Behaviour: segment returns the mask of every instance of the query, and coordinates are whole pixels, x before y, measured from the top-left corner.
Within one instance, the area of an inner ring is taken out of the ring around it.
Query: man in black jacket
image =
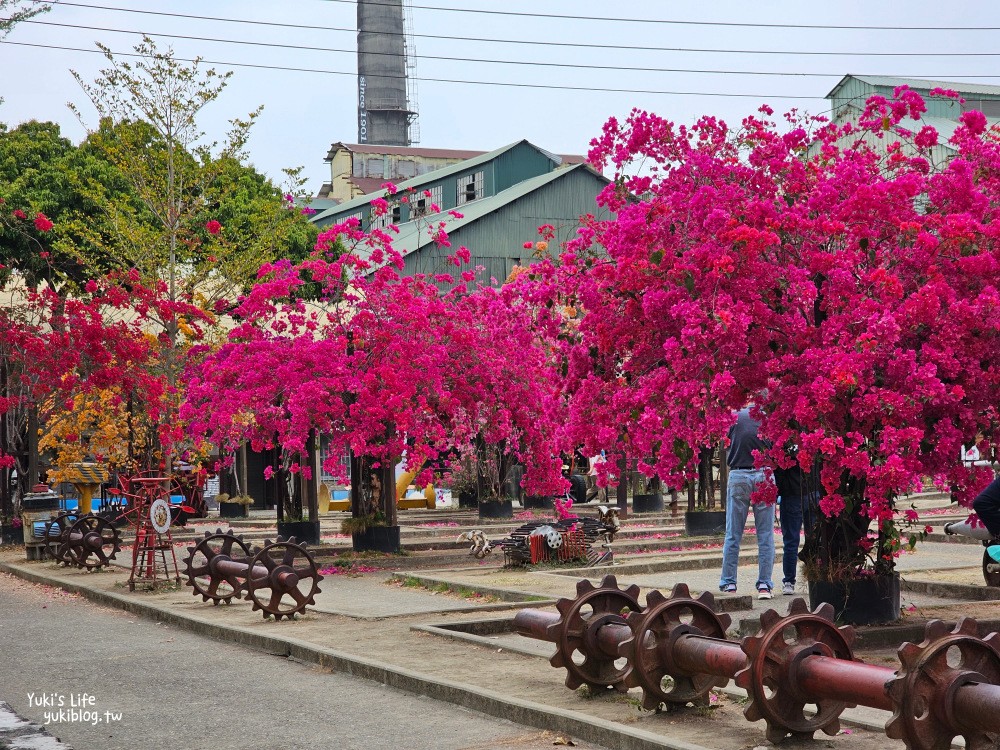
[[[804,473],[797,461],[790,469],[775,468],[774,474],[779,494],[780,512],[780,520],[783,542],[783,565],[782,595],[794,595],[795,589],[799,546],[803,527],[807,530],[811,527],[813,519],[812,508],[816,501],[816,493],[810,491],[809,476]]]

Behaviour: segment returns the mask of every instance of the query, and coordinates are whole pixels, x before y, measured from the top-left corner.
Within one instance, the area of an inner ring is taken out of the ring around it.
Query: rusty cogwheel
[[[91,514],[78,518],[64,536],[69,541],[71,562],[79,567],[89,570],[97,570],[110,563],[121,549],[121,539],[117,528],[105,518]]]
[[[230,604],[233,598],[241,598],[244,581],[238,576],[225,573],[218,569],[218,562],[227,561],[248,565],[255,551],[244,542],[242,536],[236,536],[231,530],[224,533],[220,527],[215,533],[206,532],[203,539],[198,542],[196,546],[187,548],[189,554],[185,562],[186,584],[193,588],[192,595],[196,596],[201,595],[204,601],[212,601],[215,606],[222,602]],[[238,547],[238,552],[234,555],[233,548]]]
[[[794,673],[800,661],[810,655],[818,655],[853,661],[854,630],[851,626],[836,627],[834,620],[834,608],[826,602],[810,613],[804,599],[796,598],[789,604],[788,615],[783,617],[774,610],[767,610],[760,616],[761,628],[759,635],[743,638],[742,647],[748,658],[748,666],[736,674],[735,683],[748,691],[750,699],[744,710],[744,716],[750,721],[765,720],[767,724],[766,739],[777,744],[789,734],[812,736],[817,729],[835,736],[840,729],[839,716],[848,704],[842,701],[822,700],[803,694],[798,690]],[[805,716],[804,707],[808,704],[814,705],[817,712],[812,716]]]
[[[246,598],[252,602],[254,611],[261,610],[264,618],[273,615],[277,621],[284,617],[291,619],[297,613],[303,612],[308,604],[315,605],[315,595],[321,592],[318,584],[323,578],[309,552],[292,537],[286,540],[279,536],[274,543],[266,539],[264,546],[251,561],[246,582]],[[283,601],[286,595],[290,601]]]
[[[688,585],[678,582],[667,598],[657,589],[646,594],[646,611],[629,613],[626,619],[633,633],[632,637],[621,644],[620,655],[628,658],[632,668],[625,681],[628,687],[640,687],[643,693],[642,708],[652,711],[664,703],[683,705],[690,702],[702,704],[707,703],[709,691],[714,687],[723,687],[729,680],[711,675],[687,673],[673,661],[673,644],[683,635],[703,636],[725,640],[727,631],[732,621],[729,614],[716,614],[714,596],[709,592],[704,592],[696,599],[691,597]],[[671,681],[664,685],[667,676]]]
[[[61,565],[71,566],[74,562],[68,538],[69,530],[79,518],[79,514],[75,510],[61,513],[45,525],[45,544],[44,553]]]
[[[977,622],[971,618],[962,618],[951,631],[940,619],[927,622],[923,640],[920,644],[904,643],[897,652],[902,665],[895,677],[887,683],[887,690],[895,705],[894,714],[884,727],[888,737],[903,740],[909,750],[948,750],[955,736],[962,735],[969,750],[987,750],[1000,746],[1000,735],[961,726],[954,714],[954,696],[959,687],[969,683],[1000,684],[1000,635],[994,632],[983,639],[979,639]]]
[[[554,667],[567,669],[566,686],[572,691],[585,684],[594,689],[614,688],[620,692],[627,692],[625,680],[632,667],[628,662],[621,666],[616,665],[617,657],[605,655],[598,647],[596,641],[597,631],[605,625],[616,624],[629,627],[622,612],[640,612],[642,608],[638,601],[639,587],[634,584],[625,589],[619,589],[615,575],[607,575],[597,588],[587,579],[577,582],[577,597],[573,599],[560,599],[555,606],[561,615],[559,621],[549,626],[546,639],[557,645],[557,651],[549,663]]]

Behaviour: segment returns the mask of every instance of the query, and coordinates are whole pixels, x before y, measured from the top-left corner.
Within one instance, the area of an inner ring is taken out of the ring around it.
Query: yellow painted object
[[[434,489],[432,485],[428,485],[422,497],[399,498],[397,501],[397,507],[401,509],[419,509],[423,508],[434,509],[436,506],[436,501]]]
[[[79,494],[79,506],[78,511],[81,515],[90,513],[92,509],[92,500],[94,495],[100,488],[101,484],[108,480],[108,474],[106,468],[99,464],[93,463],[78,462],[69,464],[60,473],[61,479],[73,484]]]
[[[398,478],[396,485],[397,507],[400,509],[416,509],[423,508],[434,509],[436,506],[436,496],[434,488],[432,484],[428,484],[424,491],[424,497],[410,498],[405,497],[408,488],[413,480],[419,472],[419,469],[405,472]]]
[[[419,472],[419,470],[404,471],[397,480],[396,485],[396,493],[397,501],[400,501],[404,499],[408,487]]]
[[[331,494],[329,488],[326,484],[321,484],[318,493],[318,512],[322,514],[329,512],[331,500]]]

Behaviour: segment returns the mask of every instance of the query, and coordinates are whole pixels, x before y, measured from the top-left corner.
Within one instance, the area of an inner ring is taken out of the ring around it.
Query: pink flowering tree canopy
[[[107,393],[115,405],[129,402],[142,416],[135,419],[159,428],[160,445],[167,443],[171,427],[164,419],[171,398],[164,378],[152,365],[159,348],[146,330],[149,317],[187,317],[197,326],[191,306],[171,304],[163,300],[163,290],[140,285],[137,275],[118,274],[87,282],[83,294],[66,297],[49,286],[27,287],[14,275],[2,289],[6,302],[0,310],[0,417],[7,425],[0,448],[0,469],[16,469],[26,491],[29,417],[32,413],[40,424],[50,424],[65,412],[72,411],[74,397],[90,393]]]
[[[242,300],[234,315],[242,321],[219,349],[208,354],[192,368],[188,400],[181,414],[193,432],[229,449],[248,439],[254,449],[283,447],[291,470],[292,455],[302,452],[313,429],[330,441],[328,471],[343,473],[336,460],[349,451],[373,468],[393,466],[405,455],[409,467],[418,468],[450,451],[466,456],[489,444],[525,463],[528,486],[542,492],[562,489],[556,440],[563,404],[544,341],[546,316],[524,304],[514,288],[467,290],[474,273],[468,269],[469,251],[460,247],[451,258],[453,274],[402,276],[402,256],[391,246],[392,235],[384,231],[360,232],[354,219],[321,233],[313,256],[299,264],[280,262],[264,266],[254,287]],[[430,226],[438,243],[448,243],[440,227]],[[430,481],[428,469],[416,481]]]
[[[622,443],[645,471],[673,484],[694,472],[698,448],[723,439],[736,409],[753,399],[772,449],[760,464],[788,467],[796,459],[821,490],[823,518],[810,537],[813,576],[839,577],[892,569],[906,523],[917,519],[901,500],[929,477],[968,505],[986,478],[960,464],[960,448],[980,431],[995,436],[1000,390],[998,205],[1000,201],[1000,140],[979,112],[965,112],[949,143],[956,156],[941,164],[931,161],[939,135],[915,122],[925,108],[921,97],[903,88],[891,99],[873,97],[856,124],[836,126],[791,115],[780,131],[766,107],[734,129],[708,116],[688,128],[636,110],[622,123],[612,119],[593,143],[591,162],[614,170],[615,178],[598,200],[616,213],[614,220],[586,224],[559,264],[537,269],[535,279],[577,299],[584,311],[577,334],[565,346],[572,436],[592,451]]]

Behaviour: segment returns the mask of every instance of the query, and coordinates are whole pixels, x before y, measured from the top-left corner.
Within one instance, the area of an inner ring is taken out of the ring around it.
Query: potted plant
[[[659,478],[655,476],[649,477],[640,472],[633,472],[631,486],[634,513],[645,513],[662,512],[664,507],[661,485]]]
[[[841,488],[845,508],[829,516],[817,507],[812,509],[813,527],[808,529],[800,557],[805,563],[810,603],[813,608],[825,602],[833,605],[838,617],[844,622],[859,625],[893,622],[900,617],[900,577],[895,568],[895,559],[904,546],[900,524],[888,518],[875,528],[862,509],[873,504],[865,495],[865,483],[854,481],[846,476]],[[882,504],[884,511],[895,517],[897,498],[893,495]],[[928,533],[924,530],[914,532],[905,546],[912,547]]]
[[[463,460],[455,463],[450,472],[450,487],[453,497],[457,498],[459,508],[478,508],[478,487],[476,471],[470,460]]]
[[[342,534],[351,536],[355,551],[376,551],[388,553],[396,553],[400,552],[399,533],[399,527],[389,527],[386,517],[380,510],[361,516],[347,518],[342,521],[340,530]]]
[[[485,520],[508,519],[513,518],[513,505],[511,481],[515,458],[506,451],[503,444],[489,445],[481,438],[477,438],[474,465],[477,477],[479,518]]]
[[[245,518],[249,515],[248,510],[250,505],[254,504],[254,499],[250,496],[245,494],[231,495],[225,493],[215,496],[219,506],[220,518]]]
[[[373,551],[398,554],[401,550],[400,531],[399,523],[393,523],[385,509],[395,510],[396,499],[392,465],[383,465],[368,458],[353,456],[351,464],[352,506],[352,517],[342,523],[342,533],[351,533],[353,549],[358,552]]]
[[[295,538],[298,543],[317,544],[320,540],[320,523],[318,519],[314,521],[309,520],[308,505],[304,496],[314,488],[312,476],[305,476],[306,472],[296,467],[297,463],[293,458],[301,458],[284,449],[276,469],[272,467],[272,475],[277,481],[278,508],[277,527],[278,535],[285,539]],[[312,440],[310,439],[307,452],[311,452]],[[317,491],[317,510],[319,504]]]
[[[688,483],[688,505],[685,517],[685,534],[689,536],[704,536],[724,534],[726,525],[726,498],[728,474],[728,468],[725,461],[725,452],[720,445],[718,449],[720,473],[721,507],[717,505],[713,469],[717,449],[704,449],[700,452],[697,484],[692,478]]]

